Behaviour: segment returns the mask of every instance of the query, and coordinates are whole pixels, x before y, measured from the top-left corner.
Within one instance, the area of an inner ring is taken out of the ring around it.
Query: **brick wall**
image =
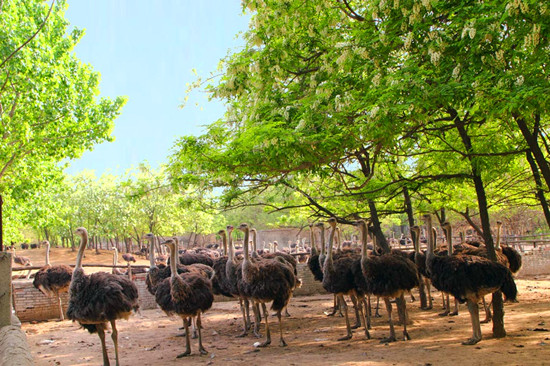
[[[534,251],[522,253],[522,267],[519,273],[520,276],[529,275],[535,275],[550,274],[550,250],[542,250],[540,251]]]
[[[40,320],[59,319],[58,303],[56,298],[49,298],[43,294],[32,285],[32,279],[25,280],[13,280],[13,297],[14,307],[18,318],[23,322]],[[135,282],[138,289],[140,308],[144,310],[151,309],[156,307],[155,299],[146,289],[145,279],[146,273],[137,274]],[[68,303],[68,292],[61,295],[64,311],[66,311]]]

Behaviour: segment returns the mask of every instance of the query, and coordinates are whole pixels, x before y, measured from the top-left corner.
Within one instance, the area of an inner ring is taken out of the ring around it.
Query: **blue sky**
[[[102,96],[127,95],[129,100],[116,122],[114,132],[115,142],[98,145],[93,151],[84,153],[82,158],[71,162],[68,173],[75,173],[85,169],[95,170],[98,176],[106,172],[118,174],[146,160],[154,167],[166,161],[174,142],[179,136],[200,133],[203,126],[221,117],[225,109],[220,102],[208,102],[205,94],[197,92],[192,94],[185,108],[179,108],[185,97],[186,84],[196,80],[191,69],[196,69],[200,76],[208,76],[210,72],[215,71],[219,61],[231,50],[238,51],[244,42],[237,34],[248,29],[249,16],[242,14],[241,3],[237,0],[190,1],[186,0],[68,0],[69,7],[66,16],[72,25],[87,31],[74,52],[84,62],[89,63],[103,76],[100,88]]]

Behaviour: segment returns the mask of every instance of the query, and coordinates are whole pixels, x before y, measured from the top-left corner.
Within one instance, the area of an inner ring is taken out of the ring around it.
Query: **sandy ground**
[[[169,318],[159,310],[147,310],[135,315],[128,321],[118,321],[121,365],[179,364],[208,365],[248,364],[253,365],[300,365],[304,364],[327,365],[441,365],[461,363],[471,365],[550,365],[550,275],[518,279],[519,303],[505,304],[505,322],[508,335],[505,339],[492,339],[491,324],[481,325],[484,339],[475,346],[462,346],[460,342],[471,336],[470,320],[466,307],[461,304],[459,317],[439,317],[441,302],[439,293],[434,294],[436,308],[429,311],[420,311],[418,302],[407,304],[413,324],[408,327],[412,341],[401,341],[382,345],[379,340],[388,335],[386,311],[381,311],[382,318],[373,319],[372,339],[367,341],[362,331],[355,330],[352,340],[340,342],[335,339],[345,334],[344,318],[327,317],[322,313],[332,305],[332,297],[328,295],[293,298],[289,309],[292,316],[284,319],[284,335],[289,347],[279,348],[276,317],[270,317],[273,344],[267,348],[257,349],[252,345],[259,340],[251,335],[244,338],[235,337],[241,330],[238,305],[235,301],[217,303],[204,315],[203,341],[209,355],[200,356],[197,351],[197,340],[192,340],[192,355],[183,359],[175,359],[176,355],[184,351],[184,338],[176,337],[181,321],[178,317]],[[101,347],[97,335],[88,334],[75,323],[50,321],[36,324],[23,324],[37,365],[102,365]],[[109,336],[107,343],[110,356],[114,361],[114,350]],[[401,326],[395,329],[400,334]]]

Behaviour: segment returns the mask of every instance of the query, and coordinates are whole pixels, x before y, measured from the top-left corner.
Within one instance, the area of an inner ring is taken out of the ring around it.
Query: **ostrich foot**
[[[404,341],[411,340],[411,338],[407,331],[404,331],[403,334],[403,339]]]
[[[175,357],[180,358],[185,357],[191,354],[190,350],[189,350],[185,351],[185,352],[178,355]]]
[[[195,330],[192,334],[191,339],[197,339],[198,337],[197,333]]]
[[[480,322],[481,324],[485,324],[491,322],[492,318],[487,318],[481,321]]]
[[[383,344],[384,343],[389,343],[397,341],[395,340],[397,339],[393,336],[392,336],[383,339],[379,342]]]
[[[271,340],[267,340],[265,341],[259,345],[257,346],[260,347],[265,347],[271,344]]]
[[[445,317],[443,316],[447,316],[449,315],[449,311],[447,310],[446,310],[443,312],[438,314],[438,316]]]
[[[377,312],[379,311],[377,311],[374,316],[376,318],[381,318],[381,315]]]
[[[208,352],[204,347],[200,347],[199,350],[200,354],[203,355],[207,355],[208,353]]]
[[[457,316],[458,315],[458,311],[454,311],[452,312],[451,312],[447,315],[452,316]]]
[[[432,306],[428,306],[424,307],[421,307],[421,310],[430,310],[434,307]]]
[[[371,339],[371,336],[369,331],[367,329],[365,332],[365,335],[367,339]]]
[[[184,337],[187,335],[184,333],[180,333],[182,334],[176,334],[175,337]]]
[[[347,335],[343,337],[336,339],[339,341],[343,341],[348,340],[352,338],[352,335],[350,334],[351,335]]]
[[[236,338],[242,338],[246,336],[247,336],[248,333],[247,330],[244,330],[244,331],[236,336]]]
[[[281,338],[280,341],[279,346],[282,347],[286,347],[287,345],[287,344],[284,339]]]
[[[462,345],[473,345],[478,343],[481,339],[473,338],[471,338],[466,341],[462,342]]]
[[[260,334],[258,331],[254,331],[253,333],[256,338],[262,338],[261,332]]]
[[[352,324],[351,329],[359,329],[357,328],[361,327],[361,323],[357,323],[353,325]]]

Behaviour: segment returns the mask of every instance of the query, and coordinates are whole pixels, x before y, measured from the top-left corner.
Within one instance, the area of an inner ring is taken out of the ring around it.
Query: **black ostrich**
[[[134,262],[135,264],[136,260],[135,258],[132,254],[128,253],[124,253],[123,255],[122,253],[122,258],[127,262]]]
[[[110,321],[112,329],[112,337],[115,349],[116,364],[119,365],[118,339],[118,332],[116,326],[116,319],[128,319],[132,311],[139,310],[137,286],[125,277],[102,272],[85,275],[82,266],[82,259],[88,240],[88,234],[85,228],[80,227],[74,232],[82,237],[70,285],[70,295],[67,316],[71,320],[76,321],[91,333],[97,332],[101,342],[103,354],[103,365],[110,365],[105,343],[105,332]]]
[[[212,283],[213,293],[217,295],[221,295],[231,298],[235,296],[231,293],[232,287],[228,282],[226,274],[226,267],[228,259],[227,252],[227,236],[225,230],[221,230],[217,233],[222,237],[223,247],[223,255],[215,259],[212,267],[214,271],[214,276],[212,279]]]
[[[242,272],[241,261],[237,261],[235,258],[235,250],[232,238],[232,234],[234,227],[230,225],[227,226],[228,246],[228,258],[226,262],[225,273],[226,279],[225,283],[227,287],[228,292],[234,296],[239,298],[239,301],[243,319],[243,332],[236,337],[242,337],[246,336],[251,325],[249,310],[249,299],[243,292],[242,286],[240,286],[242,279]]]
[[[170,277],[165,279],[156,286],[155,298],[161,309],[168,315],[176,314],[182,318],[185,329],[186,339],[186,351],[176,357],[180,358],[191,354],[190,339],[190,333],[188,327],[188,319],[196,318],[196,327],[198,331],[199,349],[200,354],[204,355],[208,353],[203,346],[202,342],[201,325],[201,314],[211,308],[213,301],[212,285],[209,277],[203,273],[196,271],[178,274],[177,259],[177,250],[175,240],[169,239],[163,243],[170,249],[171,262],[170,267],[171,273]]]
[[[48,241],[44,241],[46,248],[45,266],[40,269],[35,275],[33,282],[34,287],[41,291],[45,295],[49,297],[55,297],[58,299],[60,319],[62,321],[64,320],[64,316],[60,294],[68,292],[71,280],[73,270],[68,265],[51,265],[49,257],[50,251],[50,244]]]
[[[320,274],[317,272],[316,280],[318,278],[321,283],[322,282],[323,276],[323,271],[324,263],[326,259],[326,253],[325,232],[325,228],[323,223],[320,222],[314,225],[319,228],[320,234],[321,250],[318,257],[318,265]],[[338,299],[336,294],[334,294],[333,299],[333,307],[332,311],[326,311],[324,315],[330,316],[334,316],[338,311],[341,317],[343,315],[340,308],[338,305]],[[311,264],[310,269],[313,267],[317,271],[317,264]]]
[[[357,259],[352,256],[344,255],[334,258],[333,247],[334,238],[336,230],[336,219],[330,218],[328,221],[331,227],[331,232],[329,238],[329,243],[328,254],[323,265],[323,277],[322,284],[325,290],[336,295],[338,300],[338,304],[344,311],[344,315],[346,323],[347,335],[338,339],[339,341],[344,340],[352,339],[352,333],[348,315],[348,309],[343,295],[348,295],[358,297],[355,281],[355,277],[353,271],[353,264]],[[353,300],[357,310],[362,314],[362,308],[356,305],[356,300]]]
[[[281,313],[283,309],[287,306],[292,295],[292,291],[296,286],[297,279],[289,265],[276,259],[264,259],[254,262],[250,260],[249,254],[248,245],[244,245],[244,258],[241,265],[242,271],[242,284],[243,292],[257,304],[261,304],[263,310],[266,326],[266,339],[259,347],[264,347],[270,344],[271,340],[266,303],[272,302],[271,310],[276,311],[279,323],[280,337],[280,346],[285,346],[287,345],[283,337]],[[244,223],[240,225],[239,229],[244,232],[245,243],[248,243],[249,233],[249,229],[248,225]]]
[[[426,291],[427,302],[428,300],[427,306],[423,307],[422,310],[430,310],[433,308],[433,304],[431,294],[431,282],[428,274],[426,270],[426,256],[425,252],[420,252],[420,228],[416,226],[410,230],[415,232],[414,240],[413,241],[414,251],[409,254],[409,259],[416,264],[419,275],[419,280],[424,284]]]
[[[478,343],[482,338],[479,317],[478,302],[485,296],[501,289],[507,300],[516,301],[517,289],[512,274],[508,268],[500,263],[481,257],[472,255],[458,254],[451,256],[436,256],[433,251],[433,243],[428,240],[427,267],[434,287],[443,292],[450,293],[461,303],[467,302],[472,324],[473,337],[461,343],[469,346]],[[446,226],[449,238],[452,234],[452,227],[447,222]],[[431,225],[431,217],[427,214],[426,221]],[[448,243],[452,246],[452,242]]]
[[[18,264],[22,266],[32,266],[32,264],[29,258],[27,257],[21,256],[17,256],[16,253],[15,246],[13,249],[13,260],[15,264]],[[31,270],[29,270],[26,276],[26,280],[27,279],[29,278],[31,274]]]
[[[310,230],[311,254],[307,262],[308,267],[313,275],[316,281],[322,282],[323,276],[322,268],[320,264],[319,259],[320,254],[317,248],[315,241],[315,234],[313,230],[313,224],[309,224]]]
[[[402,316],[403,330],[403,340],[410,340],[407,330],[407,319],[406,302],[404,298],[404,294],[410,291],[419,284],[418,273],[415,264],[407,258],[400,255],[389,254],[368,256],[363,254],[361,258],[361,266],[367,285],[368,291],[374,295],[383,298],[385,303],[389,318],[390,332],[390,336],[381,342],[392,342],[396,340],[392,316],[392,306],[390,300],[392,298],[397,298],[396,305],[401,308],[399,312]],[[365,221],[360,221],[356,224],[360,226],[363,232],[367,232],[367,226]],[[363,234],[363,245],[366,250],[366,239],[367,235]],[[376,247],[372,249],[376,252]]]

